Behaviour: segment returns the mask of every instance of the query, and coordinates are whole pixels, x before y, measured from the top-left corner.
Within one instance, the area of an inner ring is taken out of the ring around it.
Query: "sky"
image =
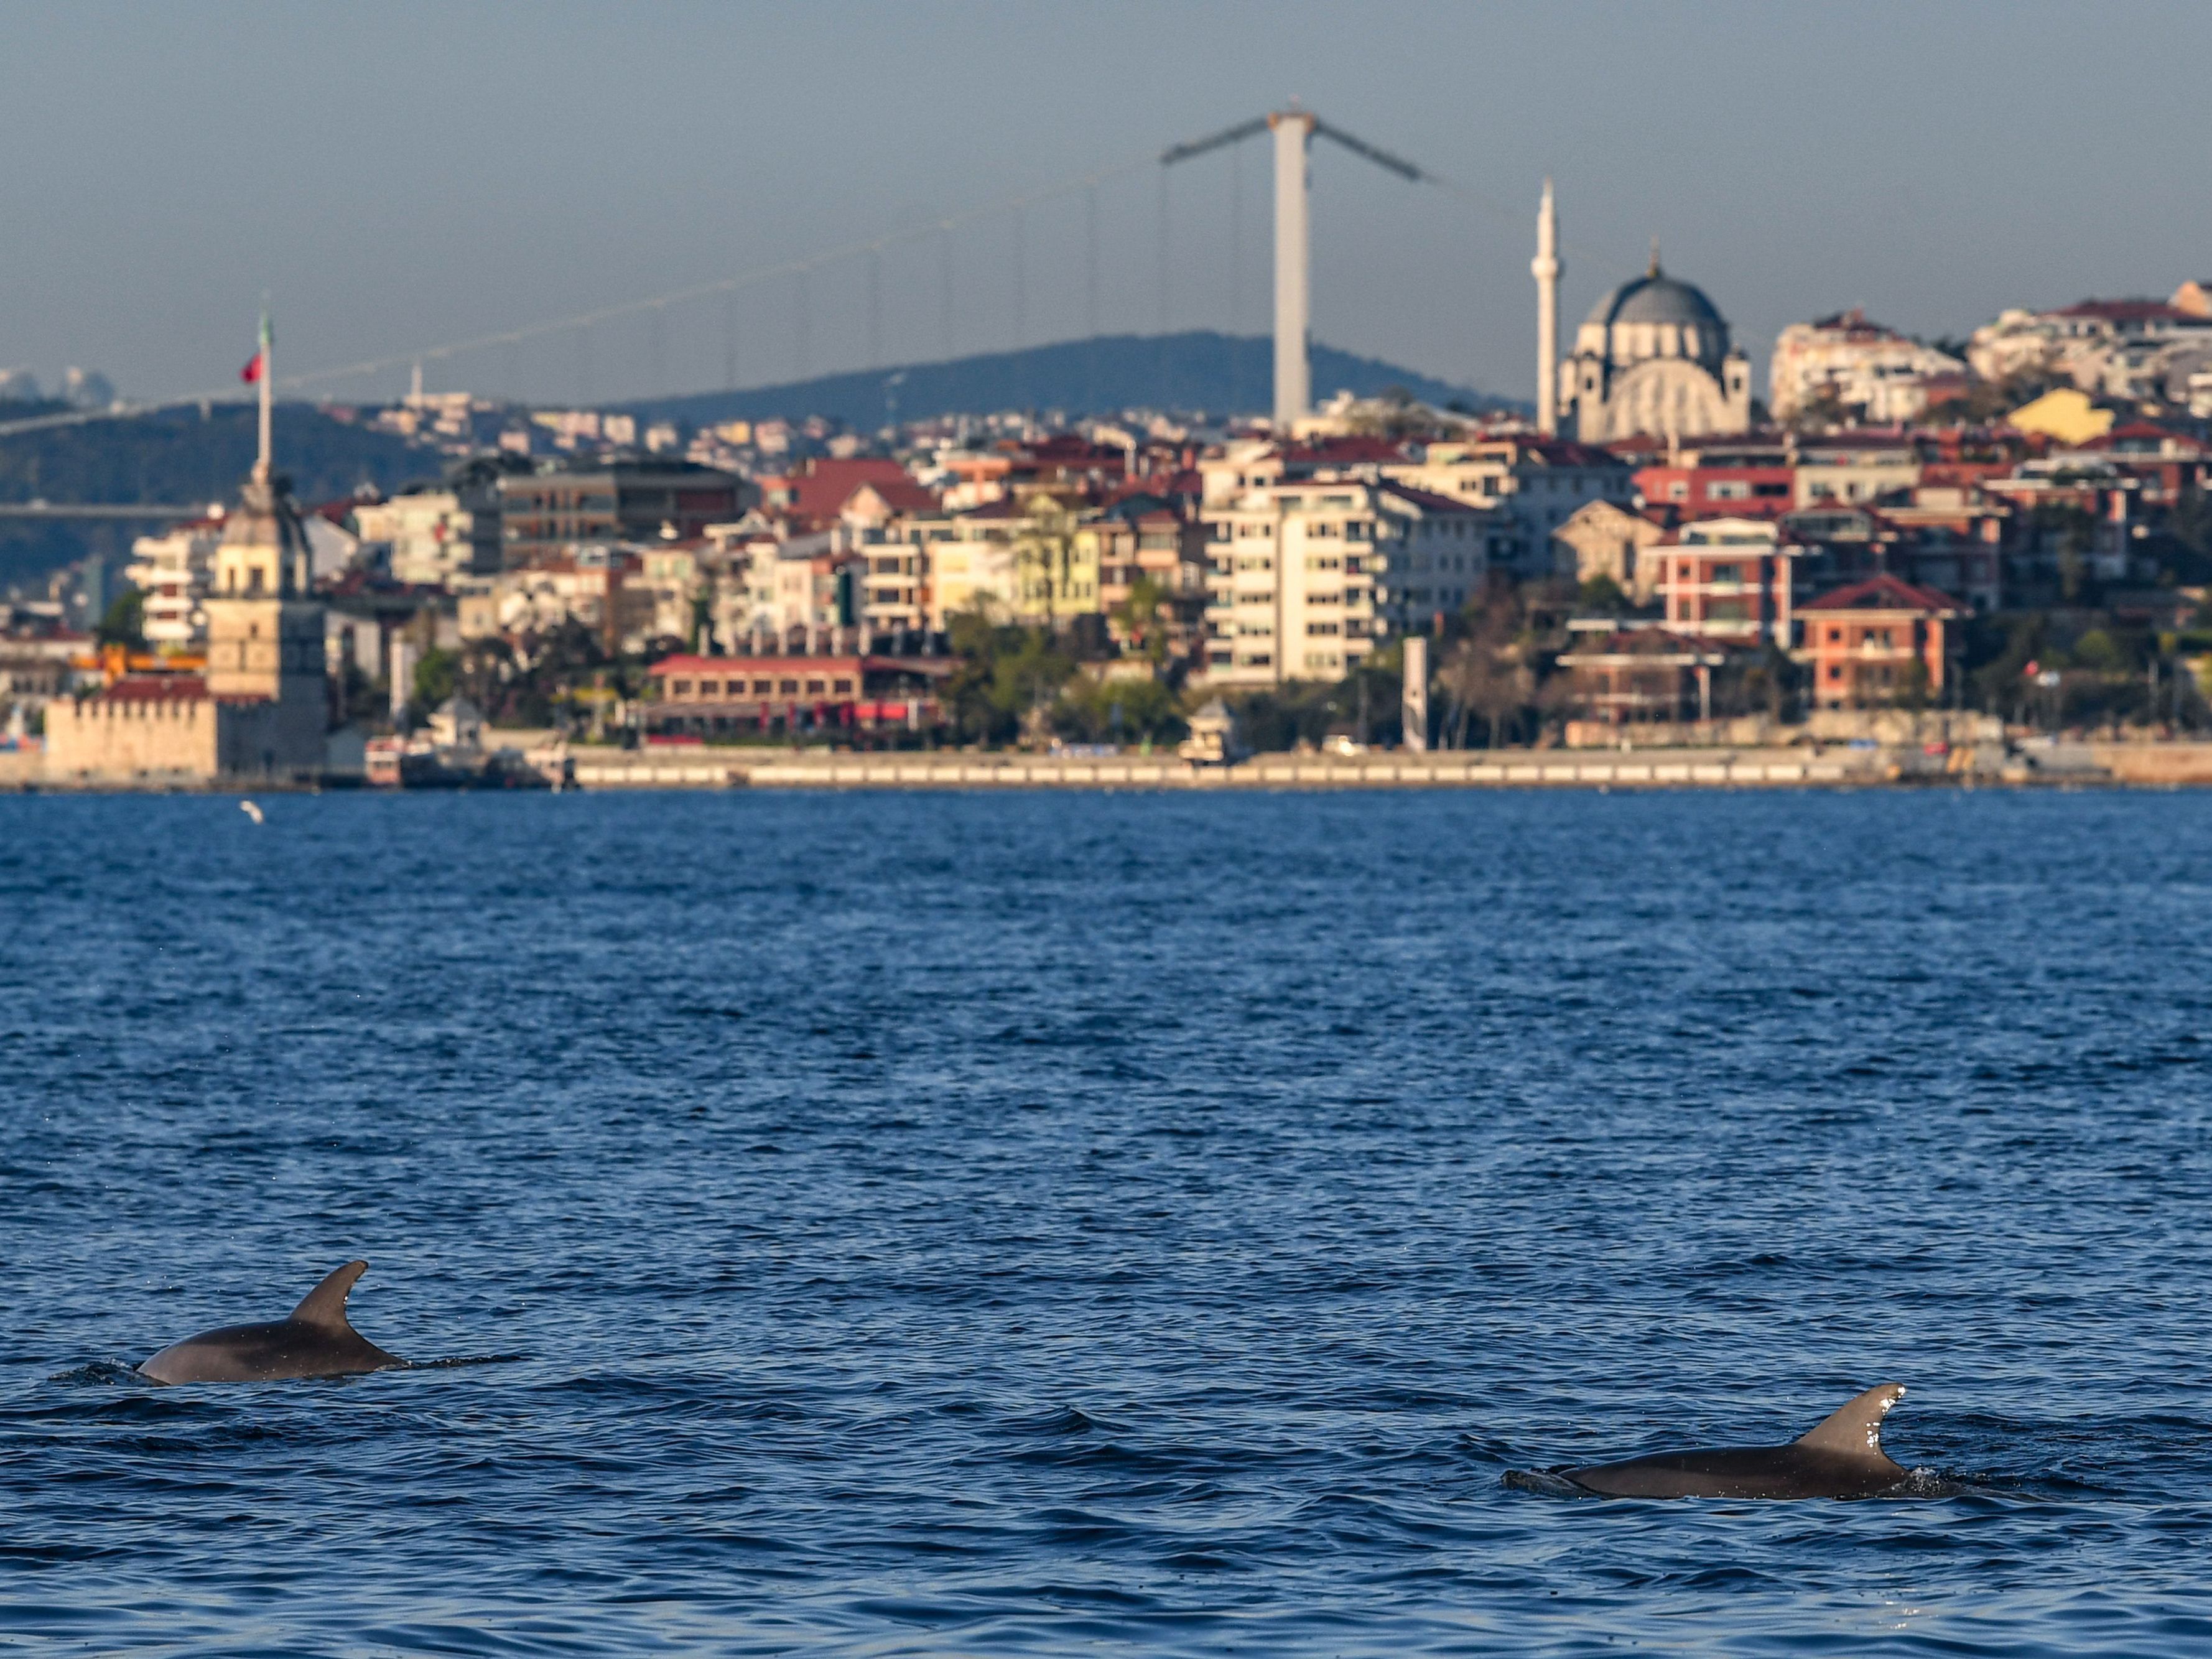
[[[1161,170],[1159,151],[1297,100],[1325,119],[1453,181],[1458,191],[1408,184],[1326,145],[1313,155],[1314,334],[1330,343],[1504,396],[1534,395],[1534,210],[1545,176],[1556,179],[1565,247],[1565,325],[1644,265],[1656,234],[1668,270],[1706,289],[1760,371],[1780,326],[1848,307],[1920,335],[1963,334],[2005,307],[2170,291],[2212,272],[2201,75],[2212,53],[2212,6],[2191,4],[1650,0],[1638,4],[1199,0],[824,0],[769,5],[605,0],[0,0],[7,160],[0,178],[0,360],[54,384],[65,364],[100,369],[134,398],[235,389],[265,293],[276,315],[278,378],[314,374],[302,394],[362,401],[404,391],[411,359],[441,346],[768,272],[738,289],[425,361],[427,387],[567,401],[713,389],[1105,332],[1267,326],[1270,214],[1267,141]]]

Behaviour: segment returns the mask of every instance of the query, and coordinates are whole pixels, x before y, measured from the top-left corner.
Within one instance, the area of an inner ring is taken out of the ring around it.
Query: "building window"
[[[817,678],[810,678],[806,681],[805,689],[808,695],[821,695],[824,690],[824,682]]]
[[[752,690],[757,696],[767,696],[773,690],[772,682],[766,678],[756,678],[752,683]]]
[[[691,682],[687,679],[672,680],[671,686],[672,695],[677,696],[688,696],[691,691]]]
[[[710,698],[719,696],[721,689],[720,682],[713,680],[702,680],[699,685],[699,695],[702,697]]]
[[[795,679],[783,679],[779,685],[782,695],[796,695],[799,689],[799,682]]]
[[[842,696],[850,695],[853,690],[853,684],[848,678],[840,678],[835,679],[832,688],[834,693]]]

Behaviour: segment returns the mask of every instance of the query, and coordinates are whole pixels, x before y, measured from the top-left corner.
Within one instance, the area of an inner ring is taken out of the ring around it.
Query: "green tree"
[[[95,638],[100,645],[118,644],[132,650],[143,651],[147,644],[143,631],[144,602],[143,594],[136,588],[126,588],[108,604],[95,629]]]
[[[1102,681],[1079,675],[1059,702],[1055,725],[1060,735],[1086,741],[1121,743],[1146,739],[1158,743],[1180,739],[1188,731],[1173,691],[1158,679],[1112,679]]]
[[[426,653],[415,665],[410,699],[417,709],[425,713],[434,710],[454,695],[459,684],[460,661],[458,653],[439,647]]]
[[[1609,574],[1600,573],[1582,582],[1577,593],[1577,607],[1586,612],[1602,615],[1618,615],[1632,608],[1627,595]]]

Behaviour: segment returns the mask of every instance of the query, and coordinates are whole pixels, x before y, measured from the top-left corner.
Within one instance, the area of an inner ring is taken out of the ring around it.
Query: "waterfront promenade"
[[[795,788],[1117,788],[1211,791],[1361,788],[1635,787],[1649,788],[2115,784],[2154,787],[2212,784],[2212,744],[2075,744],[2007,750],[1996,744],[1934,755],[1917,748],[1739,749],[1702,750],[1462,750],[1428,754],[1263,755],[1232,766],[1198,766],[1170,756],[1093,757],[982,753],[869,754],[700,749],[576,752],[576,782],[591,788],[765,787]]]
[[[1169,754],[1101,757],[968,751],[866,753],[729,746],[580,747],[572,750],[574,787],[592,790],[770,788],[816,790],[1048,788],[1195,791],[1567,787],[1644,789],[1912,787],[2212,787],[2212,742],[2060,742],[1962,745],[1934,754],[1920,745],[1461,750],[1430,753],[1265,754],[1231,765],[1197,764]],[[167,777],[76,779],[47,775],[39,750],[0,751],[0,792],[189,793],[208,786]],[[213,787],[216,793],[251,793],[276,787],[243,779]],[[331,787],[349,787],[358,778],[336,777]]]

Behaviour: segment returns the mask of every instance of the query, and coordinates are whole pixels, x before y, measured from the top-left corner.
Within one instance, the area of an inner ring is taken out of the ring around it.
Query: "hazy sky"
[[[717,282],[1121,167],[1096,185],[743,291],[428,366],[428,384],[566,399],[769,382],[889,362],[1083,334],[1094,301],[1103,330],[1152,331],[1161,312],[1159,149],[1297,98],[1333,122],[1504,204],[1502,218],[1317,145],[1314,167],[1315,331],[1320,339],[1502,393],[1531,395],[1533,211],[1544,174],[1556,176],[1567,246],[1566,324],[1641,264],[1656,232],[1669,270],[1706,288],[1760,367],[1782,324],[1850,305],[1914,332],[1963,332],[2005,306],[2170,290],[2212,272],[2203,73],[2212,58],[2212,7],[2199,3],[1478,3],[936,0],[763,5],[558,0],[258,3],[246,0],[60,0],[1,6],[0,106],[9,112],[0,183],[0,366],[100,368],[129,396],[235,386],[264,290],[274,297],[283,374],[375,358]],[[1171,326],[1266,326],[1269,204],[1265,141],[1179,167],[1169,178],[1166,298]],[[392,395],[398,370],[317,384],[331,397]]]

